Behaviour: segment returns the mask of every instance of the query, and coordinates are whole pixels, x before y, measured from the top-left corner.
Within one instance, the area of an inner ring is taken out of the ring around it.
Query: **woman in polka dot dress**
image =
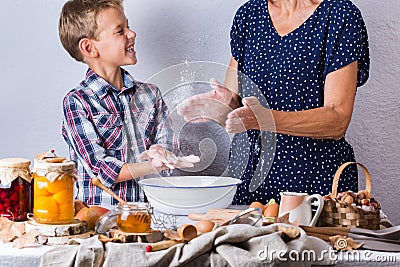
[[[238,188],[233,204],[248,204],[254,201],[266,202],[271,198],[280,199],[279,192],[286,191],[328,194],[331,190],[332,180],[335,172],[342,163],[355,160],[353,149],[346,141],[344,136],[352,115],[357,86],[363,85],[368,78],[369,68],[369,54],[367,33],[363,19],[357,7],[349,0],[250,0],[240,7],[235,15],[231,31],[231,57],[230,67],[235,70],[235,76],[229,71],[225,86],[237,93],[242,99],[221,86],[217,85],[214,90],[201,96],[216,99],[230,106],[233,110],[227,116],[225,126],[228,132],[236,133],[233,143],[229,171],[230,176],[239,176],[244,181]],[[342,174],[338,190],[358,190],[357,169],[348,167]],[[205,108],[201,103],[195,103],[198,97],[189,101],[192,112],[182,112],[187,120],[195,116],[193,110]],[[251,85],[248,78],[257,86],[257,92]],[[236,72],[240,74],[238,84]],[[237,79],[232,83],[232,77]]]

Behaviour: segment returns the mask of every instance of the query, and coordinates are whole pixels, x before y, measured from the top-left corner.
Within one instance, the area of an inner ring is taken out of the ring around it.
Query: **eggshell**
[[[185,241],[189,241],[196,237],[197,237],[197,230],[194,225],[189,224],[185,224],[178,227],[177,232],[178,236],[183,240]]]
[[[215,224],[214,223],[214,222],[207,220],[201,220],[196,223],[195,226],[197,230],[197,232],[202,233],[211,232],[213,229]]]

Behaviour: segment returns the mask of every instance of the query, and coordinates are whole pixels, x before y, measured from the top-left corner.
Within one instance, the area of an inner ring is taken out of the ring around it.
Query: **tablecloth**
[[[281,223],[258,228],[248,225],[232,225],[219,228],[210,233],[204,234],[194,239],[187,244],[180,244],[166,250],[149,253],[145,251],[146,244],[137,244],[133,243],[121,244],[108,242],[102,249],[101,244],[95,236],[89,239],[82,240],[80,246],[64,247],[56,248],[43,254],[41,267],[62,266],[116,266],[120,267],[129,266],[255,266],[275,266],[284,260],[286,266],[311,266],[312,263],[320,265],[327,265],[335,263],[323,251],[333,250],[327,243],[319,239],[308,236],[301,230],[300,237],[285,243],[277,229],[278,225],[292,227]],[[315,259],[307,257],[301,258],[302,252],[312,252],[316,255]]]

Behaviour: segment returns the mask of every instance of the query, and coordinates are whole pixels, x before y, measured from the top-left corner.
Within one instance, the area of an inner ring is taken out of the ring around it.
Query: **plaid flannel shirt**
[[[79,86],[70,91],[65,97],[63,102],[64,120],[62,128],[62,134],[69,147],[71,159],[76,162],[78,174],[77,191],[77,197],[90,205],[113,205],[117,202],[105,192],[91,184],[91,178],[98,177],[104,185],[110,188],[119,196],[127,201],[139,201],[144,199],[136,180],[131,180],[114,184],[123,164],[137,162],[137,156],[154,144],[161,144],[172,152],[176,147],[176,141],[168,115],[167,107],[160,91],[155,85],[136,82],[128,72],[121,68],[124,84],[123,90],[118,90],[88,68],[85,80],[81,82]]]

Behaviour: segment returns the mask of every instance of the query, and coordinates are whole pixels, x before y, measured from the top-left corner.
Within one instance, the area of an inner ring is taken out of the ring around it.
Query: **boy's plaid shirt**
[[[89,69],[86,74],[85,80],[81,82],[79,86],[70,91],[65,97],[63,102],[64,118],[62,133],[65,140],[69,146],[71,159],[77,163],[78,176],[77,189],[78,198],[91,205],[97,204],[110,205],[116,204],[115,200],[102,190],[92,185],[91,178],[98,177],[104,185],[110,188],[119,196],[128,201],[140,201],[143,197],[139,191],[139,187],[134,180],[114,184],[123,164],[137,162],[137,156],[154,144],[161,144],[172,152],[176,147],[176,141],[168,115],[167,107],[160,91],[155,85],[136,82],[128,72],[122,69],[124,84],[123,90],[118,90],[95,73]]]

